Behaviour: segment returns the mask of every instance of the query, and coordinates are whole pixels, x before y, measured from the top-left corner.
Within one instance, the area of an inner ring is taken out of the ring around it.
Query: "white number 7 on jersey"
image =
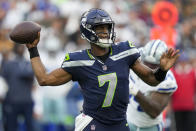
[[[104,85],[106,83],[104,82],[109,82],[108,88],[106,94],[104,101],[102,105],[102,107],[107,107],[111,106],[114,94],[115,94],[115,91],[117,83],[117,78],[116,73],[109,73],[111,74],[107,74],[98,76],[99,86],[100,87]]]

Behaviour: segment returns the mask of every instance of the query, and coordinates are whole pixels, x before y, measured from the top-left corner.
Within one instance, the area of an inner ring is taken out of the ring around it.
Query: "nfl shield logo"
[[[103,70],[107,70],[107,66],[105,65],[103,65],[102,68]]]
[[[91,130],[94,131],[96,127],[95,125],[91,125]]]

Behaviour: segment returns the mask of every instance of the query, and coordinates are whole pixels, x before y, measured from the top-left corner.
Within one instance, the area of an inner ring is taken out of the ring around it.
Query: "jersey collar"
[[[96,59],[91,53],[89,48],[88,50],[87,48],[87,53],[90,59]],[[112,55],[113,54],[112,47],[110,47],[110,55]]]

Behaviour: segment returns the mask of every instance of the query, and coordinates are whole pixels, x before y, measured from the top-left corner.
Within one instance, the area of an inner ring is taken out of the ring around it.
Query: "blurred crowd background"
[[[8,78],[13,77],[14,72],[18,71],[20,66],[19,67],[15,66],[8,68],[7,62],[16,60],[24,62],[24,60],[18,60],[17,56],[23,54],[26,61],[29,61],[29,55],[26,48],[20,48],[9,39],[9,33],[14,26],[23,21],[33,21],[38,23],[42,26],[41,33],[41,38],[39,46],[40,54],[47,71],[50,71],[61,66],[66,53],[87,48],[89,47],[88,43],[80,37],[79,25],[81,14],[91,8],[100,8],[106,10],[111,16],[115,22],[116,42],[128,40],[134,42],[137,47],[145,45],[151,38],[157,38],[152,36],[152,29],[159,28],[152,19],[152,11],[155,3],[165,0],[0,0],[0,75],[0,97],[1,103],[0,114],[0,131],[4,131],[2,123],[4,112],[9,112],[9,106],[4,106],[7,101],[10,100],[9,104],[14,105],[12,104],[32,103],[32,111],[33,127],[35,131],[72,131],[74,126],[74,119],[76,115],[80,113],[82,101],[82,97],[80,93],[80,88],[77,82],[72,82],[56,87],[40,87],[34,77],[30,85],[32,86],[27,89],[19,87],[19,82],[16,78],[10,79]],[[165,114],[165,123],[164,121],[165,130],[170,131],[176,131],[176,122],[184,124],[189,123],[191,119],[194,122],[196,118],[195,111],[196,104],[195,100],[196,76],[196,0],[169,0],[178,10],[177,22],[171,27],[175,34],[174,36],[168,32],[162,37],[159,38],[167,41],[165,37],[170,37],[175,42],[171,47],[180,49],[182,55],[173,69],[178,85],[178,89],[171,98],[171,102],[164,114]],[[23,131],[27,130],[24,117],[19,112],[18,123],[18,130]],[[187,114],[187,112],[191,112],[192,114]],[[27,81],[26,77],[23,82]],[[29,72],[28,68],[25,72]],[[196,122],[192,125],[196,126]],[[182,114],[184,115],[178,115],[178,113]],[[26,67],[22,67],[24,70]],[[6,72],[6,67],[8,71]],[[12,101],[17,99],[17,101]]]

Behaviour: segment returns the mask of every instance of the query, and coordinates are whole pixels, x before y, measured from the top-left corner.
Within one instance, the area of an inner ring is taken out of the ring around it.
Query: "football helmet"
[[[157,39],[158,40],[152,40],[147,43],[140,51],[141,51],[141,57],[142,61],[147,62],[153,64],[160,64],[160,59],[162,54],[168,50],[168,48],[165,42],[161,40]]]
[[[80,30],[82,38],[85,39],[91,43],[93,43],[103,48],[110,47],[113,42],[114,44],[115,39],[114,24],[115,24],[113,20],[111,18],[107,12],[101,9],[95,9],[94,8],[87,11],[82,15],[80,22]],[[94,30],[97,25],[109,25],[109,30],[108,39],[99,38],[99,37]]]

